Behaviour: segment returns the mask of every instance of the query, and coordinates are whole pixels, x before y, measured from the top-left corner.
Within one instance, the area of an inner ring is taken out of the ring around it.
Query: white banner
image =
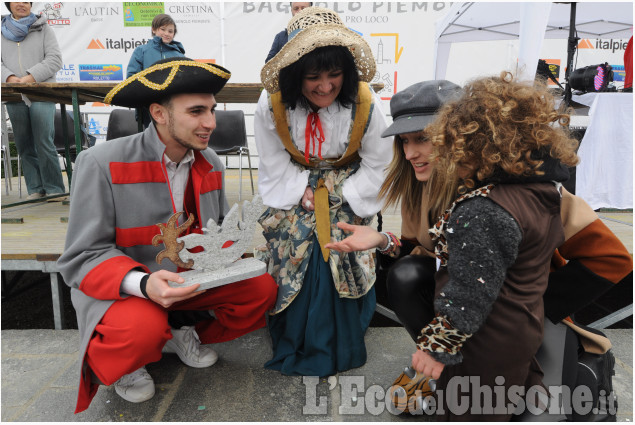
[[[260,83],[260,72],[275,35],[285,28],[291,16],[289,2],[35,2],[32,9],[34,13],[46,13],[61,47],[64,65],[57,75],[58,82],[77,82],[120,81],[125,78],[127,65],[134,48],[151,40],[151,19],[158,13],[168,13],[178,25],[175,40],[182,42],[188,58],[221,64],[232,72],[231,83]],[[433,78],[435,23],[446,15],[452,3],[442,2],[314,2],[315,6],[330,8],[337,12],[346,26],[362,35],[372,48],[377,64],[377,74],[374,81],[385,84],[380,96],[386,100],[385,111],[389,112],[388,101],[395,92],[417,82]],[[484,42],[454,44],[449,54],[447,78],[458,84],[482,74],[497,74],[503,69],[514,70],[518,53],[518,41]],[[577,67],[605,61],[612,65],[623,65],[623,56],[626,40],[595,40],[583,39],[578,54]],[[563,76],[566,57],[566,40],[545,40],[540,57],[560,65],[559,76]],[[93,114],[91,132],[103,134],[108,114]],[[238,105],[251,117],[253,105]],[[106,107],[86,108],[81,111],[109,111]],[[3,15],[8,12],[2,3]]]
[[[33,12],[47,14],[50,25],[54,30],[63,53],[64,67],[57,76],[58,81],[120,81],[125,78],[128,61],[135,48],[151,39],[151,20],[157,13],[168,13],[177,23],[176,39],[184,45],[187,58],[218,63],[232,71],[232,83],[252,83],[260,81],[259,74],[275,34],[284,29],[291,16],[288,2],[199,2],[195,3],[151,2],[100,3],[96,2],[48,2],[33,4]],[[385,88],[381,95],[388,98],[396,91],[416,82],[431,78],[429,61],[432,56],[432,44],[434,23],[451,4],[440,2],[315,2],[314,5],[335,10],[347,26],[364,37],[372,48],[377,61],[378,71],[375,81],[384,83]]]

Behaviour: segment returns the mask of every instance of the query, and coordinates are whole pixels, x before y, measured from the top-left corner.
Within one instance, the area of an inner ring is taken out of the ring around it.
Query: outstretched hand
[[[368,226],[353,225],[343,222],[338,222],[337,227],[347,232],[352,232],[353,234],[339,242],[331,242],[325,245],[325,248],[341,252],[361,251],[386,246],[386,238],[380,233]]]
[[[412,357],[412,366],[417,372],[421,373],[425,376],[434,379],[439,379],[444,367],[444,364],[435,360],[428,352],[419,349],[418,348]]]
[[[196,292],[200,284],[190,285],[192,286],[174,288],[168,285],[168,280],[178,283],[183,283],[184,279],[179,274],[165,270],[160,270],[151,274],[147,281],[146,292],[150,299],[165,308],[171,307],[174,303],[188,299],[200,295],[203,291]]]

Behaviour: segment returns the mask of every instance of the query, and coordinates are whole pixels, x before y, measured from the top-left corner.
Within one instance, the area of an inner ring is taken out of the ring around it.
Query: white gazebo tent
[[[451,43],[465,42],[519,39],[519,47],[517,75],[522,78],[533,79],[544,39],[561,39],[570,37],[571,3],[531,2],[468,2],[454,4],[445,17],[437,22],[435,41],[435,56],[433,62],[435,79],[443,79],[446,73]],[[628,38],[632,35],[633,19],[633,2],[576,2],[575,23],[575,34],[581,38],[601,39],[606,38]]]
[[[544,39],[569,39],[567,63],[570,67],[576,45],[574,37],[595,39],[618,38],[630,38],[633,34],[633,2],[576,2],[573,15],[571,3],[531,2],[518,3],[508,2],[474,2],[454,4],[446,16],[437,23],[435,42],[434,79],[445,79],[451,43],[519,39],[519,49],[516,74],[519,79],[533,80]],[[604,207],[626,209],[633,209],[633,142],[633,102],[631,93],[616,93],[603,97],[590,95],[590,113],[595,115],[595,125],[589,125],[578,153],[582,160],[577,170],[576,194],[584,199],[595,209]],[[590,325],[603,328],[633,314],[633,304],[623,308]],[[607,142],[611,142],[611,148],[607,150]]]

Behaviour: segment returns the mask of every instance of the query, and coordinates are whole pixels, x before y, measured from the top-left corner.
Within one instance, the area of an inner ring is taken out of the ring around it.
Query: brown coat
[[[462,347],[463,363],[445,367],[436,387],[444,390],[446,405],[444,419],[459,420],[508,420],[512,414],[493,415],[483,414],[473,415],[469,410],[463,415],[452,414],[447,407],[447,403],[455,399],[446,391],[453,377],[479,377],[479,385],[493,388],[501,384],[500,377],[504,377],[505,403],[516,401],[507,397],[509,386],[516,385],[525,388],[535,385],[541,385],[542,372],[535,358],[543,336],[543,295],[547,286],[551,256],[556,248],[565,240],[560,215],[560,196],[552,182],[520,185],[512,184],[501,184],[494,187],[488,197],[513,216],[523,234],[515,263],[508,268],[504,283],[488,317],[483,325]],[[442,268],[437,275],[436,296],[442,291],[449,278],[446,268]]]

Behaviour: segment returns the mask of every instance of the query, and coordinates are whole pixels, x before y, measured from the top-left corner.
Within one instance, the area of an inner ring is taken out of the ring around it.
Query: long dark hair
[[[309,73],[335,70],[340,68],[343,72],[343,83],[342,88],[336,100],[342,106],[349,107],[356,101],[359,81],[359,74],[352,55],[346,47],[340,46],[327,46],[318,48],[303,56],[297,61],[281,70],[279,76],[279,86],[283,103],[288,107],[295,109],[297,102],[309,110],[309,103],[302,93],[302,84],[304,76]]]

